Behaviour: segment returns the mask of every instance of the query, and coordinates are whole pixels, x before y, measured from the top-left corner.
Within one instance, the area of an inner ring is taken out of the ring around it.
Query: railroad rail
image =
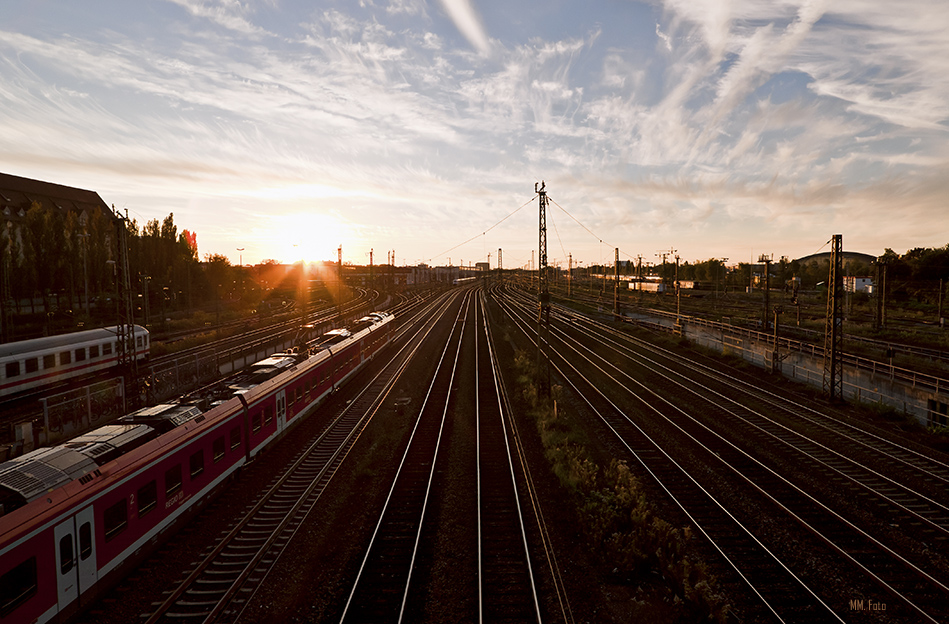
[[[499,368],[490,337],[483,295],[479,292],[478,305],[475,309],[476,339],[474,343],[477,433],[478,532],[479,622],[522,624],[533,622],[541,623],[541,614],[527,540],[527,535],[519,498],[505,415],[505,405],[499,380]],[[479,309],[481,320],[478,324]]]
[[[426,509],[428,505],[448,408],[450,392],[457,368],[471,292],[467,289],[451,330],[441,352],[436,369],[417,417],[412,433],[341,616],[340,622],[401,621],[405,610]]]
[[[761,602],[760,613],[751,614],[752,618],[780,621],[826,621],[828,615],[840,622],[827,604],[738,518],[727,509],[683,466],[602,390],[599,384],[584,374],[567,358],[558,355],[549,362],[553,370],[602,421],[622,446],[706,539],[738,577]],[[509,297],[504,297],[498,302],[528,340],[536,347],[536,330],[532,307]]]
[[[833,476],[836,489],[854,488],[854,495],[870,496],[869,505],[885,505],[883,515],[899,526],[921,527],[928,547],[946,539],[945,505],[894,481],[881,479],[880,473],[798,433],[791,434],[758,411],[745,408],[742,401],[724,397],[724,387],[716,391],[700,387],[691,376],[673,375],[669,366],[659,367],[652,359],[620,349],[613,340],[588,331],[579,339],[577,323],[552,328],[563,358],[581,359],[613,380],[614,395],[625,394],[640,409],[650,411],[666,421],[666,430],[677,431],[687,442],[682,445],[701,450],[709,463],[723,465],[751,492],[757,492],[763,500],[804,528],[816,544],[834,554],[838,566],[856,568],[867,580],[889,594],[921,620],[936,621],[943,616],[949,589],[941,580],[944,568],[928,564],[925,547],[920,554],[899,548],[891,540],[837,511],[802,485],[797,485],[763,461],[777,446],[803,464],[802,471]],[[616,357],[622,358],[622,366],[615,363]],[[756,444],[765,450],[754,451]]]
[[[371,381],[296,458],[267,492],[261,494],[253,505],[220,539],[147,619],[149,623],[180,621],[184,618],[208,622],[235,621],[308,515],[370,418],[378,409],[434,325],[427,317],[438,317],[438,308],[447,305],[445,297],[426,307],[405,324],[394,341],[398,341],[409,332],[414,332]]]

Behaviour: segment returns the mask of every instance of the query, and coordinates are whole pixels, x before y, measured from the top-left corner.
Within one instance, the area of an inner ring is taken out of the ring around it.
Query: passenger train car
[[[0,399],[19,393],[37,389],[56,382],[107,369],[116,365],[118,361],[117,327],[109,327],[9,343],[0,345]],[[140,360],[148,356],[150,347],[148,330],[135,324],[134,329],[136,358]]]
[[[306,352],[273,355],[208,394],[175,404],[146,408],[59,446],[41,449],[0,465],[0,623],[61,621],[91,602],[97,593],[144,557],[149,547],[213,493],[225,480],[300,421],[301,416],[345,382],[391,340],[392,314],[373,313],[347,328],[322,336]]]

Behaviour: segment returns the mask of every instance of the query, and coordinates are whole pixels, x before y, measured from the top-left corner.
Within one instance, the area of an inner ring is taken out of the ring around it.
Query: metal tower
[[[135,343],[133,297],[129,268],[128,245],[128,216],[115,211],[113,206],[117,245],[117,254],[114,267],[117,295],[117,356],[119,368],[123,375],[125,384],[125,397],[127,404],[133,407],[138,405],[138,366]]]
[[[550,386],[550,370],[546,352],[549,341],[550,297],[548,279],[546,227],[546,209],[548,200],[546,195],[545,182],[541,181],[539,189],[535,182],[535,190],[539,198],[539,242],[538,253],[539,257],[538,270],[539,313],[538,320],[538,367],[542,384],[546,383],[542,390],[545,396],[549,396]]]
[[[842,399],[842,348],[843,338],[842,323],[843,319],[842,308],[843,300],[842,267],[842,235],[833,235],[832,241],[828,282],[827,311],[825,327],[823,387],[831,400]]]
[[[619,248],[614,248],[614,299],[613,310],[614,316],[620,316],[619,303]]]
[[[497,256],[498,260],[498,283],[502,291],[504,286],[503,277],[502,249],[503,248],[499,248]]]

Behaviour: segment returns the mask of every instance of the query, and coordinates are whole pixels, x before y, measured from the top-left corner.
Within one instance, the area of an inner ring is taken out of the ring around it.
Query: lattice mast
[[[546,210],[548,200],[545,189],[545,182],[541,181],[540,186],[535,183],[535,191],[538,195],[539,201],[538,290],[539,305],[538,328],[538,367],[542,385],[547,384],[542,389],[545,395],[549,395],[550,387],[550,372],[547,351],[549,344],[550,299],[548,274],[547,253]]]
[[[619,303],[619,248],[614,248],[614,293],[613,312],[615,316],[620,316]]]
[[[114,267],[117,295],[117,341],[118,351],[117,356],[119,368],[124,378],[126,402],[134,407],[138,401],[138,364],[135,347],[133,295],[129,266],[128,229],[129,221],[127,211],[124,216],[113,207],[114,223],[116,231],[117,251]]]
[[[498,281],[499,287],[503,290],[504,287],[503,274],[502,249],[503,248],[499,248],[497,256],[498,260]]]
[[[843,315],[842,242],[842,235],[833,235],[831,242],[831,253],[828,282],[827,311],[825,327],[823,387],[831,400],[842,399],[842,353],[843,333],[842,329]]]

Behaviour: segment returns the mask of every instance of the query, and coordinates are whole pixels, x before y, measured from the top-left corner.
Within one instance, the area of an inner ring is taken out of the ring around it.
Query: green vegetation
[[[556,407],[539,400],[532,358],[520,351],[515,358],[518,390],[536,423],[548,460],[563,486],[569,491],[576,506],[584,536],[605,567],[625,576],[642,578],[654,571],[660,575],[692,621],[726,622],[730,605],[704,564],[690,549],[691,531],[688,527],[677,528],[656,515],[639,482],[623,461],[612,459],[604,466],[599,465],[590,457],[588,439]],[[553,393],[556,398],[559,389],[555,388]]]

